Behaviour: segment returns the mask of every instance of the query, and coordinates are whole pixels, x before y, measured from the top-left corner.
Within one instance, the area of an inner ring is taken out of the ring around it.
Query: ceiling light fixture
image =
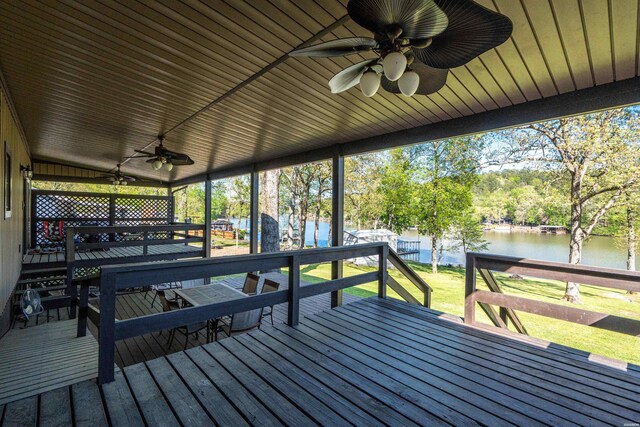
[[[300,48],[290,52],[289,56],[326,57],[345,56],[355,54],[375,53],[376,57],[351,65],[335,75],[328,83],[332,93],[340,93],[360,84],[361,92],[368,97],[373,96],[380,86],[388,92],[407,96],[426,95],[437,92],[445,85],[449,69],[462,66],[486,51],[502,44],[511,36],[513,25],[509,18],[482,6],[471,0],[348,0],[347,7],[348,15],[357,24],[373,33],[373,37],[353,37],[334,40]]]

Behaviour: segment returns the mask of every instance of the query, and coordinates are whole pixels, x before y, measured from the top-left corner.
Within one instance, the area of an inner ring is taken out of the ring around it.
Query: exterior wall
[[[30,165],[30,160],[26,145],[21,136],[6,100],[5,94],[0,92],[0,148],[2,158],[0,162],[0,179],[2,183],[0,187],[0,318],[0,337],[6,330],[10,315],[9,304],[10,298],[20,274],[22,258],[21,252],[24,245],[23,238],[23,224],[25,212],[23,205],[23,194],[25,182],[22,177],[20,166]],[[5,219],[4,210],[4,173],[4,148],[5,140],[11,157],[12,169],[12,212],[11,217]]]

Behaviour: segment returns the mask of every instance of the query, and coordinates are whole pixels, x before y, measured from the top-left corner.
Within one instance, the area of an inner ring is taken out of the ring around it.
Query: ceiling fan
[[[163,147],[163,136],[158,136],[159,145],[154,148],[154,153],[141,150],[133,150],[141,155],[131,156],[127,158],[149,158],[146,162],[151,164],[154,170],[159,170],[164,166],[167,171],[171,171],[174,166],[193,165],[194,161],[187,155],[183,153],[174,152]]]
[[[324,57],[343,56],[374,51],[378,58],[366,60],[353,65],[336,74],[329,82],[332,93],[341,93],[359,84],[364,96],[372,97],[381,86],[389,92],[411,96],[415,94],[425,95],[436,92],[445,85],[449,69],[461,66],[488,50],[500,45],[510,37],[513,27],[509,18],[477,4],[470,0],[349,0],[347,7],[348,14],[354,22],[373,33],[373,37],[356,37],[339,39],[297,49],[289,53],[290,56]]]
[[[128,183],[136,181],[135,177],[125,175],[121,171],[121,164],[117,164],[116,172],[101,176],[100,178],[108,180],[114,185],[128,185]]]

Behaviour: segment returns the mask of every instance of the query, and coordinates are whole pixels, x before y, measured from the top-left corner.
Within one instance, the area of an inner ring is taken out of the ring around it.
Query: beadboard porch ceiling
[[[514,23],[514,33],[506,43],[451,71],[445,86],[435,94],[410,98],[383,92],[366,99],[357,88],[333,96],[326,83],[336,72],[364,58],[360,54],[344,58],[289,58],[286,54],[302,43],[369,34],[346,17],[346,0],[236,0],[200,2],[194,0],[78,1],[38,2],[34,0],[9,0],[0,2],[0,66],[35,159],[108,170],[138,149],[151,149],[158,134],[166,134],[165,147],[189,154],[196,162],[194,166],[155,171],[140,158],[126,162],[123,172],[166,182],[252,164],[388,134],[400,135],[405,131],[579,91],[630,79],[638,81],[639,0],[477,0],[481,5],[507,15]],[[611,106],[631,102],[610,100]]]

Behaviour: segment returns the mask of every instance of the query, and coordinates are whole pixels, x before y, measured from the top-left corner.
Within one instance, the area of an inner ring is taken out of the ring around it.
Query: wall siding
[[[0,186],[0,308],[0,336],[5,332],[10,314],[10,308],[9,301],[20,273],[22,260],[21,249],[24,245],[23,238],[23,223],[25,214],[23,204],[23,191],[25,183],[21,175],[20,166],[29,164],[30,160],[26,145],[21,136],[6,99],[5,94],[0,91],[0,148],[2,158],[0,162],[0,178],[3,182]],[[4,219],[4,146],[5,140],[12,158],[12,214],[10,218]]]

